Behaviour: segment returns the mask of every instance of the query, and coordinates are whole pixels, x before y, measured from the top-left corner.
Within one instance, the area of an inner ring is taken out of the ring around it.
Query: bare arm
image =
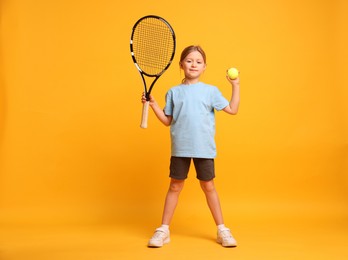
[[[168,116],[164,113],[163,109],[161,109],[156,101],[152,95],[150,95],[150,99],[149,104],[152,109],[154,112],[156,116],[165,126],[169,126],[170,125],[172,120],[172,116]],[[145,103],[146,101],[146,99],[143,93],[142,99],[142,103]]]
[[[240,90],[239,81],[239,77],[233,80],[226,76],[227,80],[231,83],[232,87],[232,96],[230,100],[229,105],[222,110],[229,114],[234,115],[236,115],[238,112],[240,100]]]

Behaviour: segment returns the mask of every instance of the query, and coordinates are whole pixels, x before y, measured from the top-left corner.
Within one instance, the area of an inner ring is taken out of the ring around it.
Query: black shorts
[[[204,181],[208,181],[213,179],[214,177],[215,179],[215,174],[214,159],[199,158],[179,157],[173,157],[172,155],[170,165],[170,174],[169,176],[174,179],[183,180],[187,178],[191,162],[192,158],[194,163],[196,174],[197,179]]]

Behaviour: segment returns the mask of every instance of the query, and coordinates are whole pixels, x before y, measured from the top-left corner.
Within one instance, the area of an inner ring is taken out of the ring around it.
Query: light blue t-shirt
[[[173,117],[170,130],[171,136],[171,155],[178,157],[207,158],[216,158],[215,131],[215,120],[214,109],[218,111],[226,107],[230,103],[222,95],[218,88],[201,82],[190,85],[186,85],[182,84],[174,87],[169,90],[166,95],[166,104],[164,110],[165,114]]]

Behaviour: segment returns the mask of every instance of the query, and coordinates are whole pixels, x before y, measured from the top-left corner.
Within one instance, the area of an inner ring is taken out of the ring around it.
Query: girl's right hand
[[[143,91],[141,101],[143,104],[147,101],[145,95],[145,94]],[[150,105],[154,103],[155,101],[155,100],[151,94],[150,97],[150,101],[149,99]]]
[[[146,103],[146,99],[144,91],[142,94],[141,101],[144,105],[145,101]]]

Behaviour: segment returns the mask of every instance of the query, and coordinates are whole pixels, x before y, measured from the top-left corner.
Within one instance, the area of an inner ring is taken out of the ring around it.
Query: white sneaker
[[[226,228],[225,228],[221,230],[218,230],[217,235],[217,242],[221,244],[222,246],[227,247],[235,247],[237,246],[237,242],[236,241],[233,237],[230,231],[230,229]]]
[[[149,241],[148,243],[148,247],[161,247],[165,244],[169,243],[170,241],[170,232],[169,230],[167,231],[161,228],[157,228],[155,231],[154,235],[152,237]]]

